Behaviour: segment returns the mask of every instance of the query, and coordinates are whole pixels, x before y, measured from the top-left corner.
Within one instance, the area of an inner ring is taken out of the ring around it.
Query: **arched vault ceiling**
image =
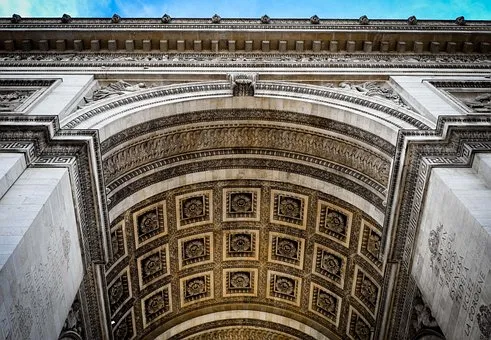
[[[367,339],[381,309],[381,291],[384,267],[384,262],[380,247],[382,234],[381,225],[362,210],[332,195],[285,182],[243,179],[224,181],[218,180],[183,186],[141,199],[114,220],[111,228],[112,260],[107,266],[108,294],[116,338],[129,338],[130,334],[149,339],[173,328],[173,339],[179,339],[201,332],[231,332],[222,327],[242,325],[250,327],[251,334],[265,332],[293,335],[297,338],[340,338]],[[236,309],[247,310],[238,320],[217,323],[217,312],[233,314]],[[187,320],[201,317],[200,328]],[[289,326],[295,324],[304,326],[298,328]]]

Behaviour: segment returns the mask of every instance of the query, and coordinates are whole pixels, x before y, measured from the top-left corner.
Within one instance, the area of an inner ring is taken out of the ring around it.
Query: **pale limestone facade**
[[[299,19],[175,19],[165,16],[161,19],[25,19],[17,17],[0,19],[0,339],[368,339],[489,339],[491,335],[491,30],[490,22],[394,21]]]

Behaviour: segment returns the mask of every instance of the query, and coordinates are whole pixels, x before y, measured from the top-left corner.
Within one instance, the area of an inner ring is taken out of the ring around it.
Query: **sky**
[[[14,12],[24,17],[61,17],[64,12],[74,17],[111,17],[115,12],[123,18],[137,17],[160,18],[165,12],[174,18],[210,18],[216,13],[223,18],[258,18],[265,14],[273,18],[308,18],[315,14],[321,18],[352,19],[365,15],[372,19],[406,19],[413,14],[419,19],[437,19],[452,20],[462,15],[468,20],[491,20],[491,0],[344,0],[232,0],[56,0],[0,0],[0,17],[11,17]]]

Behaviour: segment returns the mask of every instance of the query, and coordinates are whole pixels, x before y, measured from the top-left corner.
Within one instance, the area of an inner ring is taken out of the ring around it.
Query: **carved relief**
[[[267,297],[276,300],[299,306],[300,304],[300,297],[301,285],[302,279],[291,275],[273,271],[268,271],[268,284]]]
[[[243,189],[224,188],[223,191],[223,221],[231,221],[235,220],[240,221],[259,221],[260,216],[258,207],[260,207],[260,189],[257,188]]]
[[[123,304],[131,298],[131,290],[129,272],[128,268],[125,268],[108,286],[109,306],[110,304],[111,314],[114,315],[123,305]]]
[[[213,286],[213,272],[211,271],[209,272],[197,274],[180,279],[181,297],[181,308],[197,302],[213,299],[214,295]]]
[[[330,291],[314,283],[311,283],[310,297],[309,310],[319,315],[337,327],[339,325],[339,321],[341,306],[341,298],[337,295]]]
[[[383,263],[380,256],[382,251],[381,246],[382,233],[375,228],[375,227],[364,220],[362,222],[361,235],[358,250],[360,255],[366,259],[373,264],[376,269],[381,273],[383,272]]]
[[[184,238],[178,240],[179,254],[179,268],[180,270],[185,268],[204,264],[213,262],[213,233],[210,233],[195,235]]]
[[[392,88],[385,82],[375,82],[372,81],[359,84],[345,82],[341,82],[339,85],[340,88],[345,90],[352,91],[365,96],[374,97],[381,99],[390,101],[395,104],[409,110],[413,110],[410,106],[404,102],[397,92]]]
[[[308,197],[303,195],[299,195],[286,192],[282,192],[277,190],[271,190],[271,214],[270,221],[273,223],[281,224],[301,229],[306,229],[308,199]]]
[[[112,267],[119,263],[127,254],[126,238],[124,221],[121,222],[115,225],[111,228],[110,237],[112,252],[113,257],[106,265],[107,270],[110,271]]]
[[[248,268],[236,268],[232,269],[224,269],[223,274],[224,296],[257,296],[257,291],[258,269]]]
[[[318,201],[316,230],[318,233],[343,245],[349,247],[350,234],[351,230],[352,213],[344,209],[323,201]]]
[[[258,248],[257,241],[259,238],[259,231],[257,230],[243,229],[245,230],[223,230],[223,260],[258,260]]]
[[[481,338],[482,340],[489,339],[491,338],[491,305],[481,305],[479,308],[479,312],[477,315],[477,321],[481,334]]]
[[[120,319],[120,321],[113,326],[113,336],[115,340],[131,340],[136,338],[135,321],[134,323],[133,307]]]
[[[257,78],[257,73],[231,73],[227,75],[230,82],[233,96],[254,96]]]
[[[480,94],[476,94],[474,98],[472,99],[464,100],[465,105],[466,105],[471,109],[476,112],[481,113],[487,113],[491,112],[491,93],[482,93]]]
[[[146,252],[144,255],[140,256],[137,260],[137,264],[139,275],[139,281],[140,289],[144,289],[144,288],[152,283],[157,281],[166,276],[170,274],[170,263],[169,248],[168,243],[151,251]]]
[[[347,333],[350,339],[355,340],[372,340],[372,327],[355,309],[350,306],[349,313],[349,319]]]
[[[378,285],[374,279],[364,272],[357,266],[355,272],[355,276],[353,288],[353,295],[369,310],[372,315],[375,315],[378,305],[379,292],[380,290]]]
[[[37,90],[23,90],[17,89],[19,90],[0,90],[0,111],[14,111],[30,98]]]
[[[164,201],[141,209],[133,214],[133,221],[136,247],[139,247],[156,239],[167,234],[166,209]]]
[[[344,283],[344,279],[346,271],[347,260],[346,257],[335,251],[327,247],[317,244],[314,244],[313,269],[314,273],[318,274],[323,278],[333,283],[343,289]]]
[[[276,263],[289,265],[299,269],[303,269],[304,247],[304,239],[299,238],[283,234],[271,232],[269,234],[269,244],[268,261]]]
[[[122,80],[116,81],[118,82],[108,84],[108,85],[94,91],[90,97],[84,97],[85,104],[87,104],[111,97],[117,96],[138,91],[146,87],[145,83],[140,83],[133,85],[129,83]]]
[[[81,303],[77,297],[76,297],[69,311],[61,332],[59,338],[61,340],[66,338],[68,339],[72,339],[75,337],[79,337],[76,339],[84,339],[84,329],[82,312],[81,307]]]
[[[150,323],[154,322],[160,319],[166,315],[172,312],[171,293],[171,288],[170,284],[168,284],[154,291],[150,294],[146,296],[142,299],[141,304],[143,319],[143,328],[147,327]]]
[[[177,228],[181,229],[186,227],[203,225],[212,222],[212,201],[210,200],[212,192],[209,191],[195,193],[177,196],[176,201],[177,206],[176,209],[179,213],[177,223]]]

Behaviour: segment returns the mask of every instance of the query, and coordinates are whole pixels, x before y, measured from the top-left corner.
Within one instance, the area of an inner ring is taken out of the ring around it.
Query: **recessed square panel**
[[[257,296],[257,290],[258,270],[254,268],[235,268],[231,269],[223,269],[223,278],[224,296]]]
[[[223,221],[259,221],[260,217],[259,207],[260,207],[260,188],[223,188]]]
[[[205,224],[212,223],[212,190],[203,191],[182,195],[176,197],[176,213],[177,229],[187,228],[187,227],[204,225]]]
[[[157,247],[157,248],[146,253],[138,258],[137,263],[138,270],[139,274],[140,289],[144,289],[147,286],[170,274],[169,255],[169,248],[167,243],[165,245]]]
[[[268,275],[267,280],[268,285],[266,294],[267,298],[273,299],[279,301],[284,302],[298,306],[300,305],[301,292],[301,288],[302,278],[279,272],[272,271],[268,271]]]
[[[285,264],[299,269],[303,269],[304,247],[304,239],[284,234],[271,232],[269,234],[269,244],[268,261],[276,263]]]
[[[353,307],[350,306],[349,309],[347,332],[348,337],[353,340],[372,340],[372,334],[371,330],[372,328],[370,324],[362,317],[360,313],[356,311]]]
[[[306,228],[307,218],[308,198],[307,196],[294,193],[272,190],[271,193],[271,212],[270,221],[273,223],[285,225],[305,230]]]
[[[171,287],[169,283],[161,288],[158,289],[146,296],[141,300],[141,304],[143,320],[143,328],[147,327],[150,323],[154,322],[160,319],[166,315],[172,312],[171,293]]]
[[[213,262],[213,232],[195,235],[184,238],[178,240],[179,254],[179,270],[186,268],[198,265],[209,263]]]
[[[382,275],[383,272],[383,258],[381,258],[381,243],[382,233],[367,221],[363,220],[362,222],[361,235],[359,244],[358,249],[359,254],[375,267]]]
[[[319,200],[318,205],[316,231],[321,235],[331,239],[341,244],[346,247],[349,247],[352,218],[352,213],[342,208],[326,202]]]
[[[108,293],[110,309],[112,315],[116,314],[120,309],[132,296],[130,279],[129,270],[127,266],[125,269],[121,271],[119,275],[108,284]]]
[[[213,299],[214,295],[213,286],[213,271],[208,271],[210,272],[201,273],[185,277],[180,279],[180,287],[181,307],[184,307],[194,303],[205,301],[211,299]]]
[[[335,251],[327,247],[323,246],[319,244],[314,245],[313,267],[313,271],[320,276],[336,285],[342,289],[344,285],[344,279],[346,271],[347,260],[346,257]]]
[[[379,296],[380,292],[380,287],[373,278],[363,271],[360,267],[356,266],[352,294],[362,305],[366,307],[369,312],[375,317],[376,312],[378,307]]]
[[[337,327],[339,324],[339,320],[341,308],[341,299],[339,296],[325,288],[322,287],[314,283],[311,283],[310,297],[309,310],[313,312],[322,317],[332,324]]]
[[[110,238],[113,258],[106,264],[107,272],[108,272],[120,262],[127,254],[126,235],[124,225],[124,220],[114,225],[111,229]]]
[[[135,239],[135,243],[137,248],[167,234],[165,201],[143,208],[133,214],[133,219]]]
[[[133,308],[124,314],[120,319],[113,327],[113,336],[115,340],[131,340],[136,338],[136,330],[134,317]]]
[[[223,260],[258,260],[258,250],[259,230],[240,229],[242,230],[223,230]]]

